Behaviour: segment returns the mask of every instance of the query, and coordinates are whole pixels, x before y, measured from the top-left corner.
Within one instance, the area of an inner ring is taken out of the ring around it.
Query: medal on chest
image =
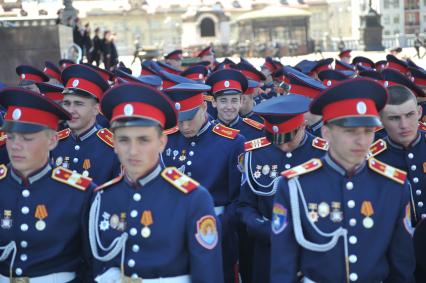
[[[83,167],[84,171],[82,173],[83,176],[88,177],[89,175],[89,171],[87,171],[91,168],[91,164],[90,159],[85,159],[83,162]]]
[[[12,211],[10,210],[4,210],[3,217],[1,220],[0,228],[1,227],[3,229],[10,229],[12,226]]]
[[[341,222],[343,219],[343,213],[341,210],[341,206],[340,202],[332,202],[332,211],[330,214],[330,220],[335,223]]]
[[[39,219],[36,221],[35,226],[36,230],[41,231],[45,230],[46,226],[46,221],[45,223],[44,219],[47,218],[48,214],[46,206],[42,204],[38,204],[35,211],[35,218]]]
[[[310,203],[308,204],[309,214],[308,212],[309,218],[310,218],[312,222],[317,222],[318,220],[318,214],[316,210],[317,210],[318,205],[315,203]]]
[[[103,220],[100,222],[99,227],[101,231],[105,231],[109,229],[110,225],[110,219],[111,215],[109,213],[105,212],[104,212],[102,216]]]
[[[374,214],[374,210],[371,202],[369,201],[363,201],[362,205],[361,206],[361,214],[365,216],[362,223],[363,223],[363,225],[366,229],[370,229],[374,226],[374,222],[371,216]]]
[[[141,236],[144,238],[148,238],[151,234],[151,229],[148,227],[153,224],[153,220],[152,213],[150,210],[145,210],[142,214],[140,222],[144,226],[141,230]]]

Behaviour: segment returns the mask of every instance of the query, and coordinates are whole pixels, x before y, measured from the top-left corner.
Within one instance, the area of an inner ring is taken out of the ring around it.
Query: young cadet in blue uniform
[[[258,138],[263,136],[263,125],[250,119],[242,119],[239,115],[239,110],[241,106],[241,96],[247,91],[248,85],[248,80],[241,72],[233,69],[222,69],[211,74],[205,83],[212,87],[211,93],[212,93],[214,99],[212,103],[217,110],[218,111],[217,118],[214,122],[218,124],[222,124],[228,127],[239,130],[241,135],[242,135],[248,140]]]
[[[177,50],[175,50],[169,53],[164,56],[165,62],[167,64],[172,66],[177,69],[180,69],[182,66],[183,51],[179,49]]]
[[[203,93],[209,90],[209,86],[198,84],[179,84],[164,91],[175,103],[179,112],[179,119],[178,128],[170,132],[166,148],[162,155],[163,161],[166,166],[176,166],[182,172],[192,177],[208,189],[214,200],[216,214],[220,221],[222,229],[223,264],[224,266],[225,282],[234,282],[236,276],[234,271],[238,256],[238,240],[235,227],[237,220],[236,209],[240,188],[241,174],[238,168],[238,156],[243,153],[243,146],[245,139],[239,134],[237,130],[226,127],[221,124],[214,125],[207,118],[207,106],[203,98]],[[209,165],[209,171],[204,167]]]
[[[32,66],[26,65],[20,65],[16,68],[16,72],[19,77],[19,86],[23,88],[31,90],[36,92],[40,92],[39,91],[36,84],[35,86],[35,83],[40,82],[45,82],[49,81],[49,77],[40,70],[39,69]]]
[[[96,184],[101,184],[117,176],[120,172],[120,164],[114,152],[112,140],[112,134],[108,129],[100,127],[96,122],[96,117],[99,112],[99,101],[104,93],[109,87],[108,83],[94,70],[82,65],[72,65],[62,71],[62,80],[65,84],[63,106],[72,116],[71,120],[67,121],[69,128],[59,131],[59,145],[52,151],[51,156],[54,163],[58,166],[62,166],[78,172],[93,179]]]
[[[279,180],[273,206],[271,252],[271,283],[280,282],[299,282],[297,276],[299,270],[305,277],[302,282],[325,282],[330,283],[353,282],[412,282],[415,262],[411,237],[412,228],[410,219],[409,188],[405,172],[372,158],[365,160],[368,150],[374,138],[374,128],[380,125],[378,111],[384,107],[387,99],[387,91],[382,85],[369,79],[357,78],[337,85],[323,92],[311,105],[311,112],[322,116],[325,124],[322,129],[323,136],[329,143],[328,153],[322,159],[313,159],[303,164],[283,172]]]
[[[167,137],[162,131],[175,127],[177,120],[176,113],[169,99],[162,93],[155,89],[137,84],[122,84],[106,92],[101,104],[102,112],[110,119],[114,137],[115,150],[124,168],[124,174],[96,188],[96,196],[91,206],[89,224],[89,236],[92,252],[96,260],[97,275],[96,282],[160,282],[164,283],[223,282],[220,235],[217,228],[217,222],[212,199],[208,191],[196,181],[178,171],[175,167],[164,168],[160,161],[160,155],[166,146]]]
[[[265,119],[265,137],[245,142],[244,171],[244,182],[241,189],[239,204],[239,214],[253,240],[254,250],[252,261],[252,282],[269,282],[270,256],[271,219],[273,198],[275,193],[274,181],[279,177],[280,172],[300,164],[312,158],[323,156],[327,147],[326,141],[308,134],[305,130],[304,114],[309,110],[310,99],[300,95],[291,94],[273,98],[255,107],[253,111]]]
[[[409,68],[411,75],[411,79],[414,84],[422,90],[425,91],[426,89],[426,70],[423,69],[419,67],[409,67]],[[417,98],[418,104],[422,106],[422,115],[421,120],[422,122],[426,122],[426,97],[422,97],[417,95]]]
[[[35,282],[46,283],[85,282],[81,272],[88,273],[84,269],[89,266],[83,253],[85,249],[83,244],[84,216],[89,208],[90,200],[94,186],[89,178],[84,177],[65,168],[59,167],[54,168],[49,162],[49,151],[57,145],[56,131],[59,120],[67,120],[71,116],[61,107],[37,93],[20,88],[8,88],[0,91],[0,104],[8,109],[2,129],[8,136],[6,143],[11,163],[0,165],[0,186],[2,193],[0,200],[0,282]]]

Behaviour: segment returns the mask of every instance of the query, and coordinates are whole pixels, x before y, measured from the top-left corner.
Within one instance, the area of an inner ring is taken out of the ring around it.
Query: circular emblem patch
[[[200,245],[207,249],[211,249],[215,248],[217,243],[218,243],[218,233],[216,225],[216,220],[213,216],[209,215],[206,215],[197,221],[197,232],[195,236],[197,240]]]
[[[199,74],[198,77],[199,79],[203,79],[203,75],[201,74]]]
[[[364,115],[367,111],[367,107],[365,103],[363,102],[358,102],[356,106],[356,107],[358,114]]]
[[[130,104],[128,104],[124,106],[124,114],[127,116],[132,116],[134,112],[134,109],[132,105]]]
[[[175,104],[175,108],[178,112],[181,108],[181,107],[180,103],[176,102]]]
[[[22,114],[22,111],[19,109],[15,109],[12,114],[12,119],[15,120],[19,120]]]
[[[72,84],[73,87],[77,87],[79,83],[79,80],[77,79],[75,79]]]
[[[225,81],[224,84],[224,85],[227,89],[230,85],[230,82],[229,81]]]
[[[23,79],[25,79],[25,74],[22,74],[21,77]]]

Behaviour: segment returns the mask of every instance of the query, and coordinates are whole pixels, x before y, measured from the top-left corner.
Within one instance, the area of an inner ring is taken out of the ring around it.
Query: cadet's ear
[[[323,125],[321,128],[321,134],[323,138],[329,142],[330,138],[330,127],[327,125]]]
[[[215,108],[217,108],[217,102],[215,97],[212,102],[212,106]]]
[[[52,151],[56,147],[58,143],[58,139],[59,140],[57,132],[52,130],[50,130],[47,132],[49,143],[48,141],[48,145],[49,151]]]

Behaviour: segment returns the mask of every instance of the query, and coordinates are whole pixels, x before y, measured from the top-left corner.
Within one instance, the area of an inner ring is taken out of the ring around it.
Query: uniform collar
[[[319,120],[319,121],[313,124],[309,127],[311,130],[312,131],[316,131],[318,130],[324,125],[322,120]]]
[[[47,162],[43,167],[38,170],[28,177],[27,178],[22,176],[18,171],[12,168],[11,172],[11,176],[15,181],[21,185],[23,184],[26,185],[30,185],[39,180],[51,171],[52,169],[51,165]]]
[[[236,126],[239,122],[240,118],[240,116],[237,116],[234,120],[229,123],[226,123],[221,120],[218,117],[217,120],[218,122],[228,127],[232,128]]]
[[[357,174],[365,167],[366,163],[366,161],[363,161],[355,170],[355,171],[348,174],[348,172],[339,164],[331,157],[329,153],[326,153],[324,157],[324,161],[333,169],[341,175],[343,176],[350,177]]]
[[[391,140],[392,139],[388,136],[385,137],[386,140],[389,145],[397,149],[402,150],[409,148],[412,148],[416,146],[420,142],[421,138],[420,132],[419,134],[418,132],[417,136],[411,144],[406,148],[403,146]]]
[[[139,178],[138,179],[135,183],[131,180],[125,175],[125,180],[130,186],[138,188],[144,186],[156,178],[161,172],[163,168],[159,162],[150,172],[143,176]]]
[[[210,121],[207,120],[207,121],[199,131],[196,136],[198,137],[199,136],[203,134],[211,125]]]
[[[99,126],[95,123],[92,127],[78,136],[72,135],[78,140],[83,141],[87,139],[97,132],[99,130]]]
[[[251,111],[250,112],[244,115],[240,115],[240,117],[245,118],[251,118],[249,117],[253,116],[254,113],[255,112]]]

